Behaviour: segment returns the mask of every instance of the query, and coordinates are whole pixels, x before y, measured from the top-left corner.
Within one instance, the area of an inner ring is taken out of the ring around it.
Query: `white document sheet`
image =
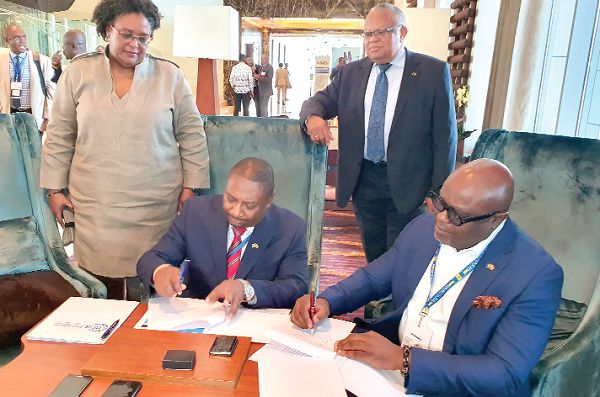
[[[268,338],[274,341],[316,358],[327,358],[332,359],[336,357],[334,350],[334,345],[336,341],[346,338],[351,332],[355,325],[354,323],[342,320],[328,318],[320,322],[313,335],[310,330],[301,329],[290,322],[282,326],[268,330],[264,335]]]
[[[254,361],[258,363],[263,362],[268,362],[272,356],[281,356],[282,354],[291,356],[308,357],[310,358],[310,356],[304,353],[298,351],[289,347],[282,345],[276,342],[272,342],[265,345],[258,350],[251,356],[250,355],[249,360]]]
[[[290,322],[289,309],[248,309],[240,308],[235,318],[226,321],[213,327],[208,328],[203,332],[209,334],[230,335],[252,337],[252,342],[259,343],[268,343],[269,339],[264,336],[265,332],[270,329],[284,326]]]
[[[315,397],[346,397],[345,388],[336,364],[335,360],[321,359],[291,355],[282,351],[274,350],[268,357],[268,359],[259,361],[259,388],[261,397],[305,397],[309,395]]]
[[[376,369],[364,363],[338,356],[335,361],[338,367],[346,389],[353,393],[359,397],[378,396],[395,397],[406,397],[405,390],[403,386],[403,378],[399,371],[389,371]]]
[[[32,340],[96,344],[103,344],[109,337],[102,340],[102,336],[111,325],[118,319],[117,325],[110,335],[121,326],[137,306],[139,302],[76,297],[72,297],[67,300],[31,331],[27,335],[27,339]]]
[[[197,328],[207,328],[225,321],[225,311],[222,303],[208,303],[204,300],[185,298],[172,298],[161,297],[151,299],[148,304],[147,329],[158,330],[183,330]]]
[[[133,328],[138,329],[163,330],[239,336],[251,337],[255,343],[268,343],[269,339],[263,336],[266,330],[284,325],[289,323],[289,309],[250,309],[240,308],[233,320],[225,319],[225,312],[224,307],[221,303],[207,304],[204,300],[180,298],[157,298],[150,301],[148,310]],[[201,310],[206,310],[202,314]]]

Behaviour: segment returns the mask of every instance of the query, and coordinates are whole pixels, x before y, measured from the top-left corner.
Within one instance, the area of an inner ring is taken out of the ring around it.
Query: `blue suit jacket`
[[[390,131],[387,149],[387,168],[389,187],[395,204],[400,213],[409,213],[421,205],[426,193],[440,185],[455,167],[457,136],[453,94],[448,64],[435,58],[406,50],[406,59],[401,85]],[[337,116],[339,125],[339,149],[336,200],[339,206],[344,207],[355,190],[360,175],[365,143],[365,112],[364,103],[367,86],[373,63],[368,57],[345,65],[340,69],[338,75],[326,88],[304,102],[300,114],[301,129],[305,130],[305,122],[308,116],[317,115],[327,120]]]
[[[194,197],[188,200],[168,231],[153,249],[143,255],[137,265],[138,274],[146,286],[151,284],[153,271],[160,265],[166,263],[177,266],[186,258],[190,260],[188,289],[193,297],[204,298],[219,284],[226,279],[227,221],[222,206],[222,195]],[[272,204],[263,219],[256,226],[249,240],[237,272],[237,278],[248,280],[254,287],[258,302],[252,307],[292,307],[296,299],[308,290],[308,275],[307,254],[305,238],[306,224],[301,218],[289,211]]]
[[[502,230],[491,243],[461,292],[450,317],[442,351],[436,352],[413,348],[407,393],[432,395],[507,396],[530,396],[528,379],[546,344],[560,302],[563,277],[562,269],[542,247],[523,232],[512,221],[507,220]],[[389,251],[339,284],[328,289],[320,295],[329,301],[333,315],[350,312],[372,300],[392,295],[395,311],[372,324],[372,328],[398,343],[398,328],[401,317],[421,278],[426,270],[439,243],[433,237],[434,217],[428,214],[417,218],[406,227]],[[500,307],[486,310],[473,308],[472,300],[481,295],[495,296],[503,300]],[[487,267],[488,262],[496,265],[493,271]]]

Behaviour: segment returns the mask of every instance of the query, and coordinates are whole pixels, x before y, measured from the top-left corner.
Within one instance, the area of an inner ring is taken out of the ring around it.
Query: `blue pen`
[[[187,259],[180,264],[180,281],[183,285],[185,279],[187,276],[189,265],[190,261]]]
[[[119,319],[117,319],[108,327],[106,331],[102,334],[101,339],[103,341],[114,331],[117,326],[119,322]]]

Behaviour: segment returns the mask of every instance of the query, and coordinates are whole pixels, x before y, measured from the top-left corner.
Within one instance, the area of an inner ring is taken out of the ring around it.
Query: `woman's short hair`
[[[96,23],[96,28],[97,32],[102,38],[106,39],[106,32],[109,25],[113,24],[116,19],[120,16],[132,13],[142,14],[147,19],[151,26],[152,32],[160,27],[160,20],[162,17],[156,5],[150,0],[101,0],[94,9],[92,18],[92,22]]]

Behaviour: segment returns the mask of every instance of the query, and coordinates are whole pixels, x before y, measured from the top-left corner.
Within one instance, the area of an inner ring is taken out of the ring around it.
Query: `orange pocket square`
[[[495,296],[482,296],[477,296],[473,302],[473,308],[478,309],[494,309],[500,307],[502,303],[501,299]]]

